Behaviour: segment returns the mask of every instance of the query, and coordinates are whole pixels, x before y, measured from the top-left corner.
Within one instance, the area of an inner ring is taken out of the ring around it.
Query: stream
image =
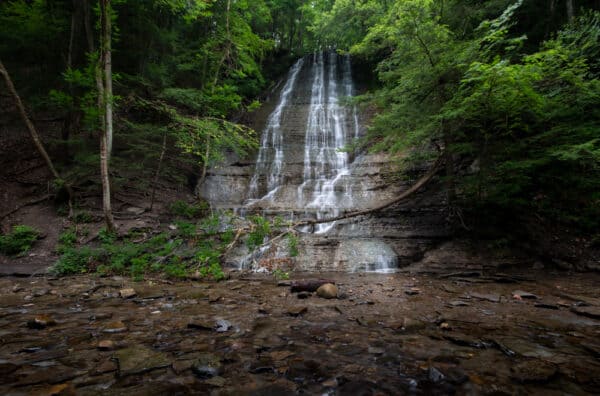
[[[597,287],[600,277],[596,274],[529,273],[487,274],[467,272],[433,276],[403,273],[385,274],[346,273],[296,274],[304,279],[316,277],[335,280],[339,298],[325,299],[310,293],[291,293],[288,281],[277,281],[271,276],[235,271],[229,280],[220,282],[148,280],[136,283],[127,278],[84,276],[68,278],[0,278],[0,393],[7,395],[41,394],[124,395],[178,394],[251,395],[309,394],[328,395],[465,394],[469,395],[560,394],[592,394],[600,389],[600,298]]]

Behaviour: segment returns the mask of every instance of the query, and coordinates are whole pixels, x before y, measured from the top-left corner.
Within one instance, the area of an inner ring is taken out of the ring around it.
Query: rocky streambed
[[[291,293],[291,288],[268,277],[240,274],[220,283],[151,281],[133,282],[129,279],[86,276],[67,278],[0,278],[0,393],[9,395],[100,394],[249,394],[264,395],[311,394],[344,395],[425,394],[590,394],[600,390],[600,275],[594,274],[531,273],[487,274],[468,272],[433,276],[404,274],[317,274],[335,280],[339,298],[325,299],[310,293]]]

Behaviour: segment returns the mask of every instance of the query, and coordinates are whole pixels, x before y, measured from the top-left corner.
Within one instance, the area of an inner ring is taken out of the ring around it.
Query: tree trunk
[[[155,175],[152,189],[151,200],[149,210],[152,211],[155,198],[155,194],[158,181],[166,149],[167,139],[167,133],[165,132],[163,136],[163,139],[161,152],[158,163],[157,168]]]
[[[13,98],[14,101],[35,145],[38,152],[42,156],[54,178],[61,184],[62,184],[67,192],[69,201],[69,217],[72,217],[72,202],[74,195],[71,187],[59,174],[55,168],[39,137],[39,136],[33,124],[27,115],[25,108],[20,98],[8,73],[1,60],[0,61],[0,74],[2,74],[9,92]]]
[[[112,96],[111,47],[110,43],[111,37],[110,8],[110,0],[100,0],[101,18],[101,42],[99,64],[97,68],[96,77],[99,92],[98,92],[101,117],[101,129],[100,162],[102,186],[103,210],[105,219],[106,227],[109,232],[114,232],[116,229],[112,212],[110,187],[109,168],[110,151],[112,128],[112,106],[111,104]]]
[[[573,0],[567,0],[566,3],[567,12],[568,20],[571,21],[573,20],[574,16],[574,11]]]

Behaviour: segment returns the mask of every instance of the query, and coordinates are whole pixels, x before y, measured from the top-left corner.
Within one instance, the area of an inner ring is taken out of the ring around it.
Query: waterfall
[[[334,51],[325,53],[320,52],[296,62],[288,74],[286,82],[281,92],[278,104],[268,118],[262,137],[254,174],[250,182],[247,205],[259,201],[274,202],[281,198],[284,185],[283,169],[290,160],[287,156],[293,154],[286,152],[284,131],[282,120],[285,109],[294,98],[303,94],[297,84],[298,76],[303,68],[302,76],[307,76],[306,83],[310,83],[310,98],[304,132],[302,172],[302,181],[295,189],[295,203],[289,203],[300,210],[304,210],[306,215],[321,219],[339,215],[344,208],[349,208],[353,206],[350,183],[349,154],[342,150],[359,134],[358,117],[356,108],[345,106],[339,102],[342,97],[352,96],[354,92],[349,56],[340,57]],[[334,223],[316,225],[314,233],[325,233],[333,227]],[[265,191],[262,180],[266,180],[266,194],[261,196],[260,192]]]
[[[258,198],[259,188],[259,179],[261,174],[268,174],[267,185],[267,195],[261,199],[273,199],[275,193],[282,183],[282,171],[284,158],[283,147],[283,136],[281,128],[281,124],[283,111],[288,104],[292,92],[299,72],[303,65],[305,59],[301,58],[294,65],[288,74],[288,78],[281,92],[279,101],[274,111],[270,114],[265,128],[263,132],[254,174],[250,182],[249,191],[249,198],[254,199]],[[270,151],[273,151],[273,155],[269,156]]]

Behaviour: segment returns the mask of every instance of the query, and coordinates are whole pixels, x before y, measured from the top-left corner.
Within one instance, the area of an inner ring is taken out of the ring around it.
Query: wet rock
[[[600,319],[600,307],[588,306],[577,306],[571,308],[571,312],[575,313],[575,314],[595,319]]]
[[[210,378],[218,376],[223,373],[223,368],[219,357],[211,353],[203,353],[194,362],[191,367],[192,371],[197,377],[205,379],[206,378]]]
[[[64,384],[59,384],[51,386],[47,388],[40,389],[36,394],[36,396],[74,396],[77,394],[76,390],[73,385],[66,383],[62,383]]]
[[[411,287],[411,288],[407,290],[406,289],[404,293],[409,296],[416,295],[420,293],[420,289],[415,287]]]
[[[13,362],[11,362],[6,360],[0,359],[0,376],[4,376],[9,374],[15,371],[21,367]]]
[[[482,293],[472,292],[471,294],[470,292],[470,297],[477,299],[482,300],[493,302],[495,303],[500,302],[500,296],[496,294],[486,294]]]
[[[111,312],[107,312],[101,313],[103,312],[99,313],[96,313],[92,315],[91,315],[87,318],[91,321],[102,320],[104,320],[112,318],[113,314]]]
[[[445,378],[444,374],[441,371],[434,367],[429,367],[427,377],[428,375],[428,378],[431,382],[436,383],[442,382]]]
[[[123,288],[125,289],[121,289],[119,292],[120,297],[126,299],[134,297],[137,293],[136,292],[133,288]]]
[[[538,296],[529,292],[528,292],[521,290],[517,290],[512,292],[513,298],[518,299],[538,299]]]
[[[226,385],[226,381],[225,378],[219,376],[215,376],[204,381],[204,383],[216,387],[223,387]]]
[[[41,314],[36,316],[32,319],[27,322],[27,326],[30,328],[35,329],[43,329],[49,326],[52,326],[56,324],[56,321],[50,316],[46,314]]]
[[[464,371],[458,367],[450,367],[443,370],[443,374],[445,375],[447,381],[455,385],[460,385],[468,381],[469,379],[468,375]]]
[[[116,345],[114,341],[110,340],[100,340],[97,345],[97,349],[105,351],[109,351],[114,350],[116,349]]]
[[[452,329],[449,323],[445,322],[441,322],[443,323],[440,323],[439,328],[444,331],[450,331]]]
[[[283,350],[281,351],[276,351],[269,353],[269,355],[273,361],[279,361],[284,360],[294,355],[295,355],[295,353],[291,351]]]
[[[160,352],[157,352],[147,347],[140,345],[134,346],[119,350],[113,354],[113,358],[117,360],[118,364],[119,374],[121,376],[144,373],[153,370],[170,366],[171,362],[165,354]]]
[[[188,328],[200,330],[214,330],[215,326],[214,322],[205,318],[193,318],[187,325]]]
[[[329,299],[336,298],[338,293],[338,291],[337,287],[333,284],[329,283],[325,283],[318,288],[316,292],[318,296],[322,298]]]
[[[106,359],[101,363],[94,368],[90,373],[92,376],[96,376],[108,373],[117,371],[118,367],[116,361],[110,359]]]
[[[450,301],[448,304],[449,306],[454,307],[470,306],[470,304],[464,301],[460,300],[453,300],[455,301]]]
[[[121,333],[127,331],[127,326],[121,321],[112,321],[114,322],[109,322],[104,328],[102,331],[105,333]]]
[[[229,331],[232,327],[232,325],[229,321],[222,319],[218,319],[216,322],[216,324],[215,331],[220,333]]]
[[[282,281],[278,281],[277,284],[278,287],[287,287],[291,286],[292,282],[288,280],[280,280]]]
[[[516,381],[521,383],[532,382],[541,383],[549,381],[557,372],[557,368],[555,365],[539,360],[531,360],[519,364],[511,368],[511,378]]]
[[[308,308],[305,306],[291,306],[293,307],[288,307],[287,312],[288,315],[296,317],[301,315],[307,312]]]
[[[338,386],[338,382],[336,378],[332,378],[322,382],[322,386],[332,388],[334,388]]]
[[[172,363],[172,368],[174,372],[178,375],[191,368],[194,362],[193,360],[177,360]]]
[[[367,351],[369,354],[380,355],[384,354],[385,351],[384,348],[379,347],[369,346]]]
[[[40,297],[49,294],[49,290],[44,288],[42,289],[37,289],[33,291],[33,296],[36,297]]]
[[[537,303],[533,306],[537,308],[548,309],[557,310],[559,309],[557,305],[544,303]]]
[[[312,294],[311,292],[304,291],[302,292],[297,293],[297,298],[300,299],[304,299],[308,298],[313,295]]]

